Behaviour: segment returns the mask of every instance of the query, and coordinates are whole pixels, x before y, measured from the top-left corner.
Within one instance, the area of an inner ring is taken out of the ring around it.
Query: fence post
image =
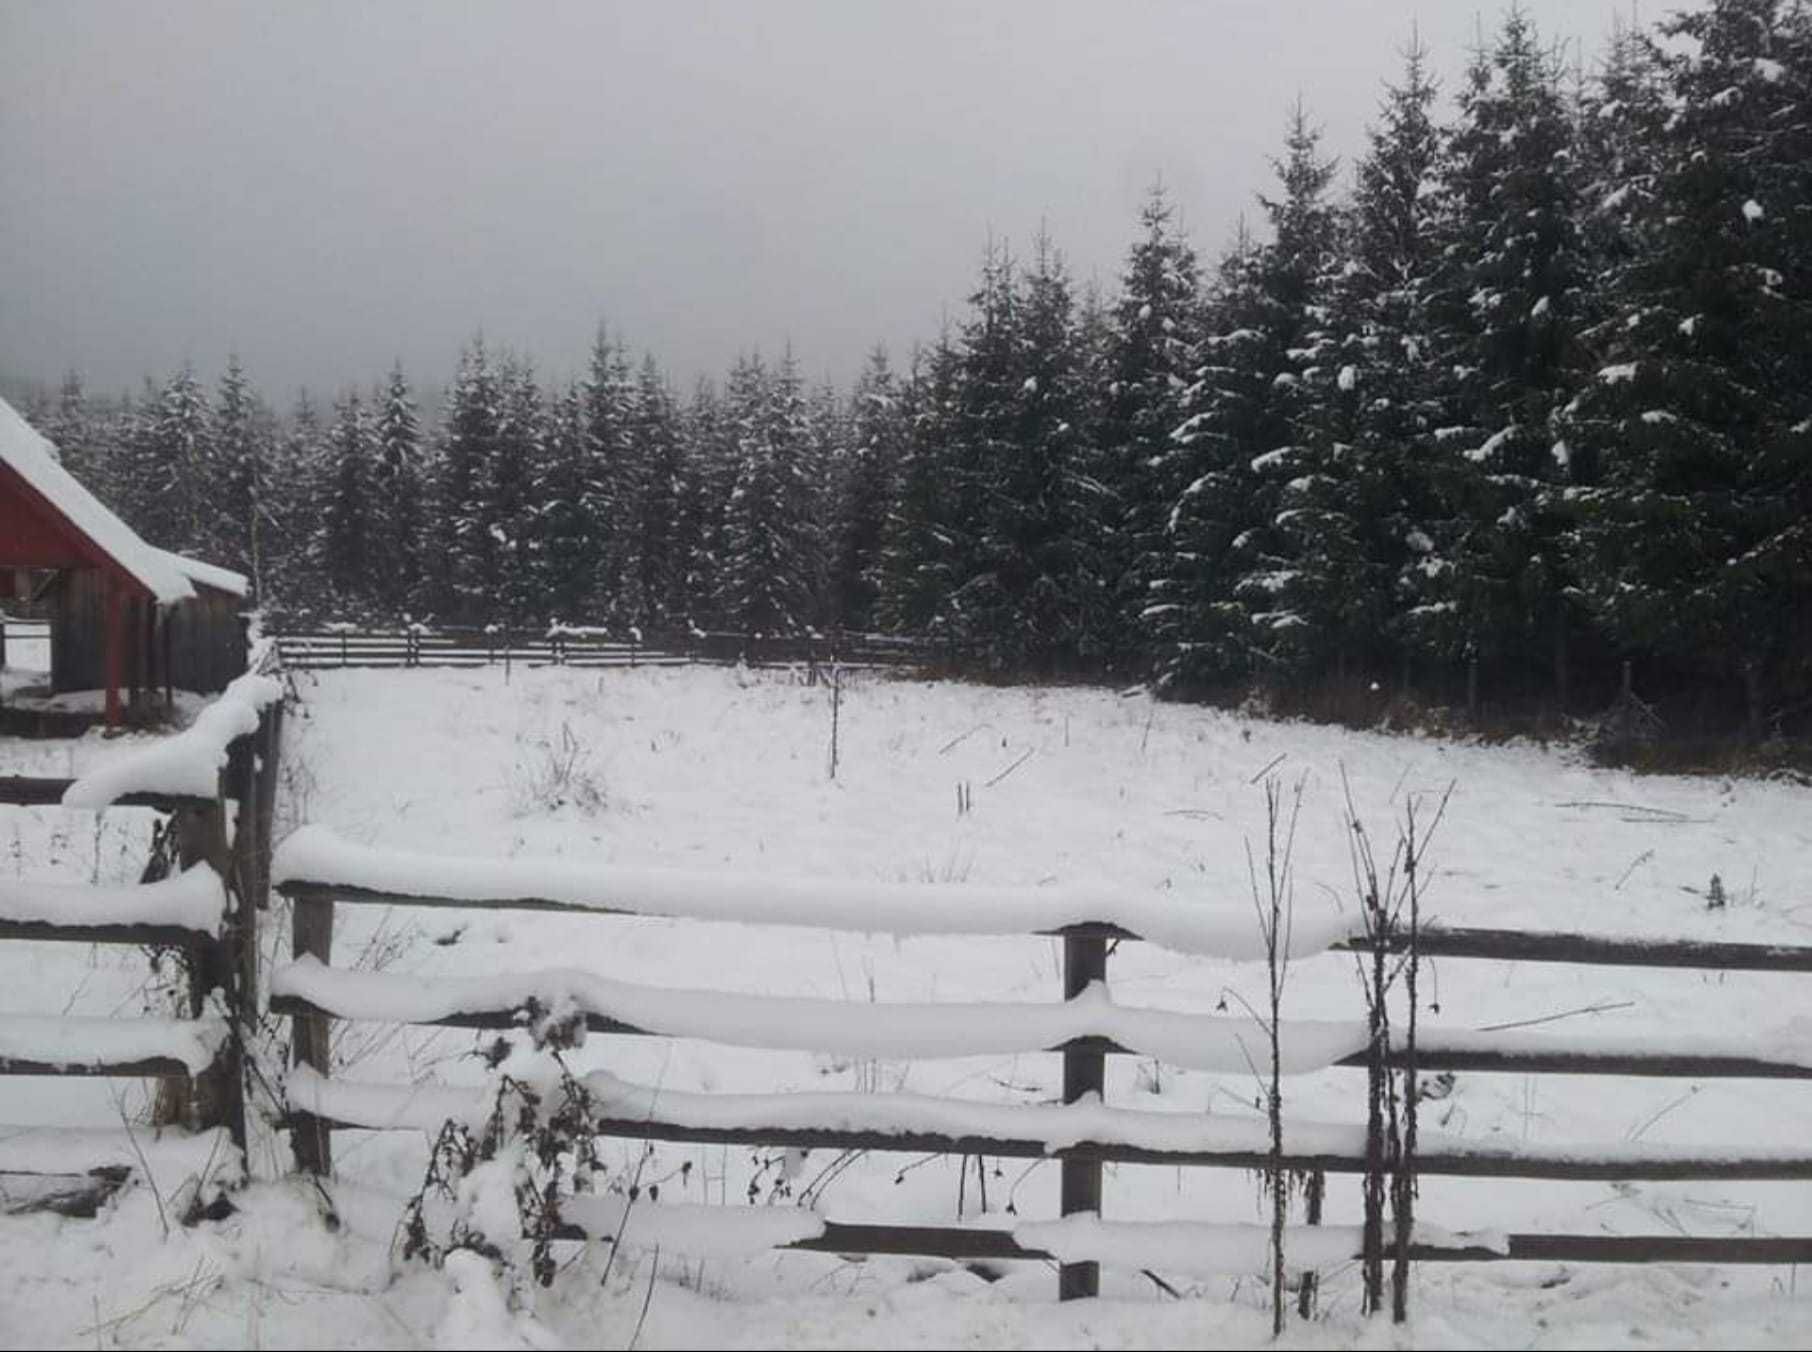
[[[1065,934],[1064,941],[1064,999],[1077,999],[1093,981],[1105,981],[1108,950],[1105,936]],[[1060,1164],[1060,1214],[1100,1213],[1102,1190],[1102,1165],[1100,1161],[1065,1158]],[[1104,1052],[1071,1047],[1063,1052],[1064,1103],[1075,1103],[1090,1094],[1104,1094],[1106,1057]],[[1099,1293],[1099,1263],[1087,1262],[1059,1266],[1059,1300],[1096,1297]]]
[[[334,912],[333,900],[296,899],[292,913],[292,958],[311,954],[325,965],[331,962]],[[292,1113],[292,1147],[298,1171],[319,1176],[332,1174],[331,1130],[311,1114]],[[331,1022],[323,1016],[297,1015],[292,1020],[292,1065],[307,1065],[324,1077],[331,1073]]]

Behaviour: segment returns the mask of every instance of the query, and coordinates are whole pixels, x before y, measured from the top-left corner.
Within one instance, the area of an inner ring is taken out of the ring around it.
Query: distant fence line
[[[753,635],[719,631],[618,631],[558,626],[543,629],[402,627],[389,629],[331,626],[318,629],[282,631],[273,635],[285,667],[293,671],[344,668],[474,667],[505,663],[592,668],[710,664],[755,666],[836,665],[852,668],[901,668],[923,665],[934,658],[933,648],[921,641],[883,635],[836,632],[801,635]]]

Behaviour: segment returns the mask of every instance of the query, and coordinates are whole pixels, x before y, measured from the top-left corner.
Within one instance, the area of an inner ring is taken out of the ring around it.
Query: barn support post
[[[174,696],[173,659],[174,651],[173,628],[174,614],[165,617],[160,627],[162,635],[162,682],[164,693],[166,712],[174,712]]]
[[[1107,938],[1095,935],[1066,935],[1063,942],[1065,1000],[1072,1000],[1083,994],[1092,982],[1105,981],[1108,953]],[[1100,1214],[1102,1194],[1102,1165],[1101,1160],[1065,1158],[1060,1165],[1060,1209],[1063,1216],[1081,1213]],[[1106,1057],[1104,1051],[1070,1046],[1063,1051],[1064,1103],[1076,1103],[1092,1093],[1099,1099],[1104,1094]],[[1099,1296],[1099,1264],[1093,1261],[1059,1266],[1059,1300],[1069,1300]]]
[[[105,719],[108,729],[117,729],[122,723],[121,690],[124,674],[126,627],[125,601],[119,581],[109,575],[104,583],[105,601],[105,660],[106,682]]]

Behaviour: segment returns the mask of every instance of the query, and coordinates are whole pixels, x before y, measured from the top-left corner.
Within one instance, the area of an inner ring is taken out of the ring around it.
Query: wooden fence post
[[[310,953],[325,965],[331,962],[334,912],[333,900],[296,899],[292,913],[292,954],[295,959]],[[332,1174],[331,1131],[310,1114],[292,1112],[292,1147],[298,1171],[319,1176]],[[331,1073],[331,1023],[325,1016],[299,1015],[292,1017],[292,1065],[307,1065],[324,1077]]]
[[[1064,939],[1064,999],[1077,999],[1093,981],[1105,981],[1108,952],[1106,937],[1066,935]],[[1067,1158],[1061,1162],[1060,1214],[1100,1213],[1102,1192],[1102,1162]],[[1106,1056],[1102,1051],[1068,1047],[1063,1054],[1065,1104],[1074,1103],[1091,1093],[1099,1096],[1104,1093]],[[1059,1298],[1063,1301],[1099,1295],[1099,1264],[1093,1261],[1059,1266]]]

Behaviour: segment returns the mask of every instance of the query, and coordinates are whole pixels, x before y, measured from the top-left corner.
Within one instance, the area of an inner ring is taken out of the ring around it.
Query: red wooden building
[[[240,575],[159,550],[145,542],[58,464],[51,446],[5,401],[0,399],[0,597],[42,597],[50,606],[53,689],[105,689],[106,723],[116,727],[123,719],[125,690],[144,695],[174,687],[216,691],[246,667],[243,628],[240,619],[248,586]]]

